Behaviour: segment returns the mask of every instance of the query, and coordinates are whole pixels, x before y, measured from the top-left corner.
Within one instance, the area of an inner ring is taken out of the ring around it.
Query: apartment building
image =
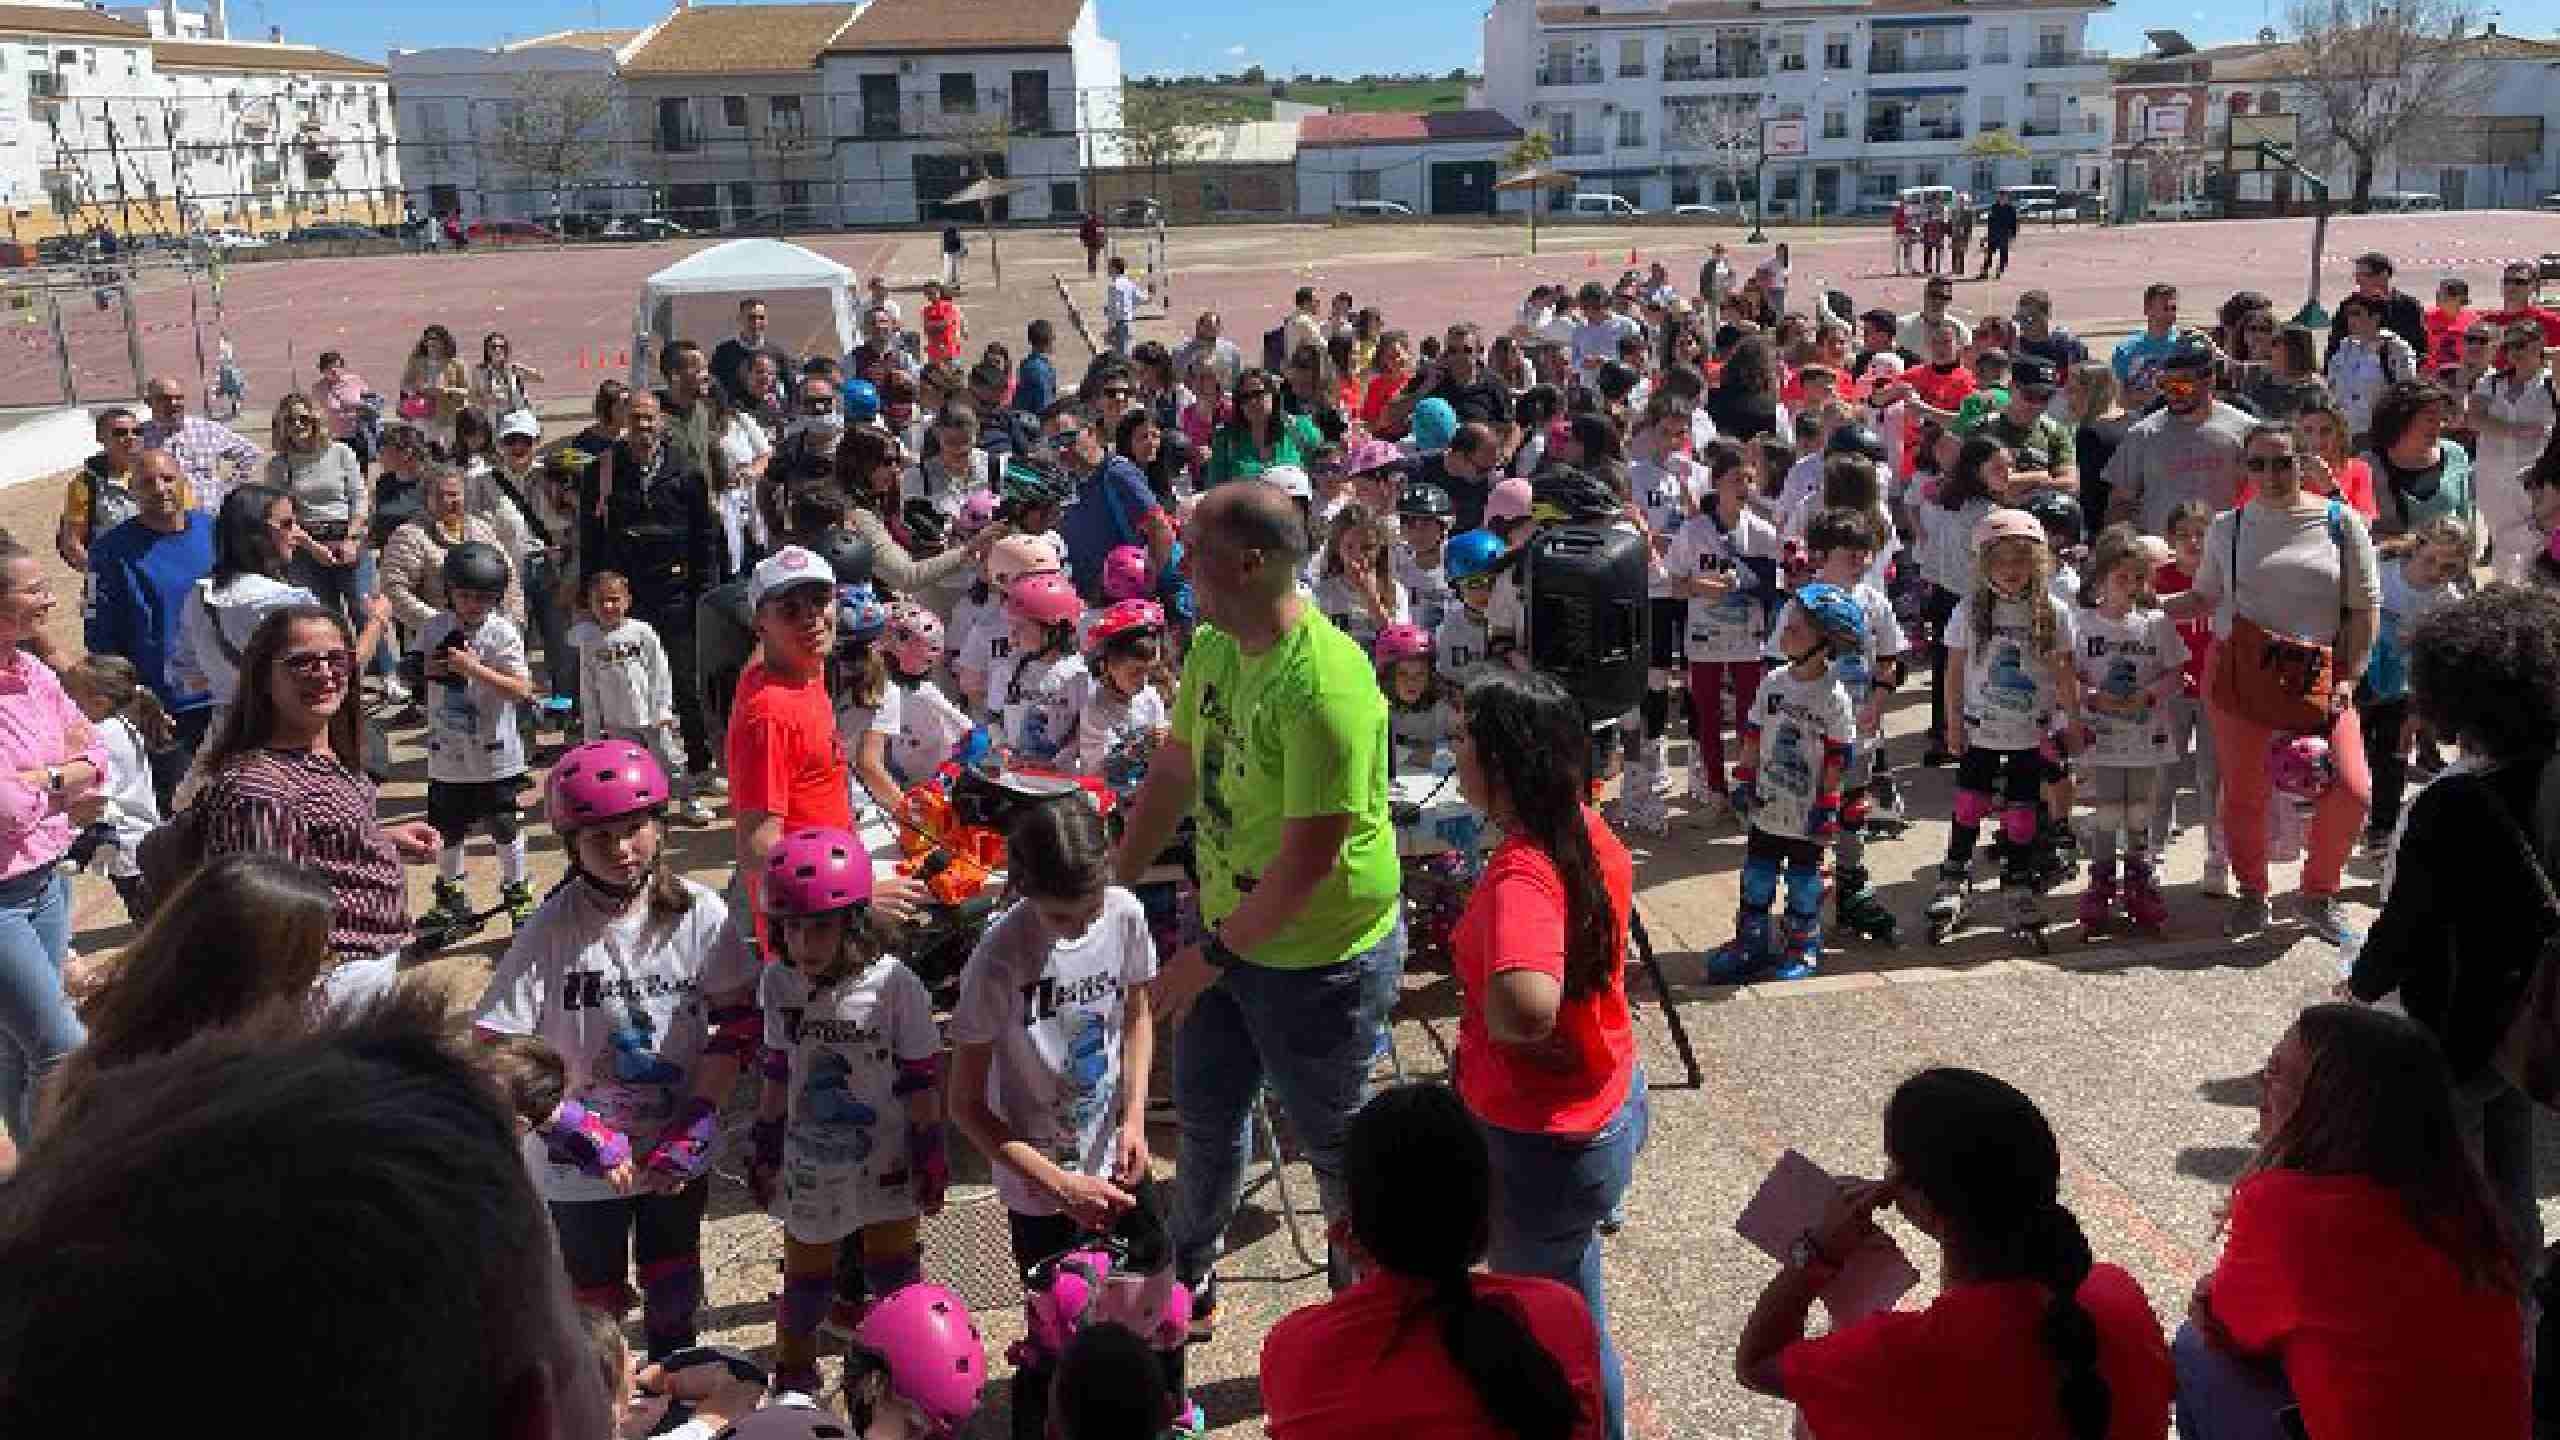
[[[1642,208],[1748,201],[1759,185],[1758,144],[1766,120],[1803,121],[1804,155],[1768,159],[1764,200],[1770,216],[1801,218],[1880,210],[1905,186],[1946,184],[1986,195],[2003,185],[2035,183],[2088,191],[2101,185],[2110,155],[2107,58],[2086,49],[2086,23],[2113,0],[1523,0],[1495,0],[1484,22],[1482,104],[1553,140],[1556,167],[1578,175],[1583,190],[1615,192]]]
[[[621,61],[648,32],[644,29],[561,30],[492,48],[458,47],[393,52],[388,63],[398,97],[398,127],[408,210],[421,215],[462,215],[467,219],[551,220],[562,215],[598,217],[659,212],[665,201],[626,136]],[[539,148],[510,142],[509,133],[557,137],[547,164]]]

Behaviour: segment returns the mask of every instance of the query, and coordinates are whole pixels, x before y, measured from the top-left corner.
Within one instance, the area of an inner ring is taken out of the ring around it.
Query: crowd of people
[[[1651,1122],[1624,982],[1637,871],[1623,834],[1702,848],[1737,833],[1740,908],[1707,973],[1734,984],[1810,975],[1844,930],[1889,941],[1903,922],[1872,883],[1869,835],[1942,826],[1930,937],[1965,926],[1987,826],[2005,927],[2041,935],[2048,894],[2086,868],[2075,917],[2090,937],[2172,922],[2161,858],[2174,826],[2200,827],[2227,934],[2268,929],[2272,863],[2301,858],[2301,918],[2340,952],[2340,1002],[2304,1012],[2266,1065],[2259,1154],[2233,1193],[2224,1252],[2172,1345],[2132,1276],[2098,1259],[2060,1196],[2055,1138],[2029,1096],[1972,1070],[1922,1072],[1885,1109],[1885,1176],[1844,1186],[1760,1297],[1733,1357],[1742,1384],[1793,1401],[1816,1433],[2149,1435],[2316,1436],[2523,1433],[2543,1259],[2531,1177],[2535,1104],[2506,1059],[2543,925],[2544,764],[2560,731],[2560,456],[2546,353],[2560,326],[2519,264],[2485,313],[2450,279],[2423,310],[2370,253],[2327,341],[2243,291],[2191,326],[2171,285],[2143,291],[2144,327],[2098,358],[2037,289],[1968,320],[1936,264],[1911,314],[1795,291],[1784,245],[1745,279],[1717,246],[1690,295],[1659,264],[1417,337],[1353,295],[1303,288],[1251,360],[1211,312],[1178,344],[1136,338],[1126,313],[1072,383],[1048,321],[976,354],[951,291],[932,284],[914,327],[876,279],[848,354],[791,355],[750,297],[730,337],[665,344],[654,390],[605,382],[581,431],[548,448],[508,337],[422,333],[386,400],[332,352],[259,444],[187,410],[174,381],[98,418],[100,451],[70,480],[55,549],[83,578],[85,656],[56,653],[44,567],[0,538],[0,830],[0,1113],[20,1159],[0,1198],[0,1263],[24,1283],[0,1315],[0,1405],[31,1424],[118,1402],[103,1369],[159,1317],[219,1303],[286,1363],[313,1412],[573,1435],[745,1422],[826,1435],[818,1356],[848,1355],[838,1405],[862,1436],[948,1434],[975,1410],[991,1359],[920,1235],[946,1198],[955,1129],[991,1169],[1025,1281],[1028,1337],[1009,1353],[1014,1434],[1136,1438],[1196,1427],[1181,1355],[1219,1324],[1219,1263],[1266,1091],[1316,1173],[1334,1297],[1288,1317],[1263,1345],[1263,1406],[1273,1435],[1623,1436],[1628,1386],[1601,1275]],[[1645,689],[1598,724],[1532,629],[1540,535],[1562,525],[1641,537]],[[912,949],[938,874],[879,840],[966,775],[1028,776],[1001,815],[1004,900],[951,975]],[[783,1231],[772,1367],[702,1350],[704,1217],[724,1153]],[[1944,1250],[1936,1303],[1805,1332],[1813,1301],[1875,1246],[1887,1206]],[[1445,966],[1461,997],[1454,1084],[1370,1090],[1407,966]],[[393,985],[406,958],[499,914],[513,929],[461,1040]],[[1397,774],[1452,783],[1491,843],[1400,859]],[[119,954],[70,960],[69,871],[103,869],[142,930]],[[737,873],[725,893],[675,873],[667,827],[728,827]],[[417,727],[427,763],[424,818],[385,818],[390,734]],[[2337,900],[2359,845],[2394,868],[2370,938]],[[1884,712],[1927,660],[1921,743],[1888,744]],[[1949,813],[1920,816],[1895,761],[1954,771]],[[1166,1078],[1181,1147],[1169,1168],[1149,1147],[1150,1084]],[[176,1381],[246,1363],[227,1338],[181,1348]],[[528,845],[547,832],[568,876],[537,894]],[[364,1362],[399,1299],[402,1365]],[[496,900],[468,874],[474,832],[496,852]],[[435,903],[413,919],[404,867],[430,864]],[[753,1119],[723,1119],[752,1071]]]

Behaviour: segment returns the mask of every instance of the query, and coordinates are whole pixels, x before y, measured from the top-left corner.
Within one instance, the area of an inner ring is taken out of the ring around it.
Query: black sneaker
[[[1961,757],[1958,753],[1936,748],[1931,748],[1925,752],[1921,762],[1925,768],[1936,769],[1959,763]]]

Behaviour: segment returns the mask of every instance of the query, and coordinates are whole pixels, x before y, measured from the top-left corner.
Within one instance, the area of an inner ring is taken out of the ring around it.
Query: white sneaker
[[[714,812],[701,798],[686,800],[679,808],[679,815],[686,823],[697,826],[708,826],[715,823]]]
[[[2206,859],[2198,889],[2208,896],[2227,898],[2232,894],[2230,871],[2227,858],[2210,854]]]

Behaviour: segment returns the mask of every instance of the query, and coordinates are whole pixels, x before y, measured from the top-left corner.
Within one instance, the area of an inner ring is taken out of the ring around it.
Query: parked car
[[[2367,206],[2372,213],[2400,213],[2441,211],[2445,208],[2442,196],[2425,192],[2386,191],[2370,194]]]
[[[36,256],[39,263],[50,264],[78,264],[86,257],[88,242],[85,236],[58,235],[43,237],[36,242]]]
[[[271,241],[247,231],[230,227],[216,227],[197,232],[196,242],[209,250],[244,250],[265,248]]]
[[[352,222],[322,222],[295,228],[286,238],[292,243],[346,241],[368,241],[381,238],[372,227]]]
[[[465,229],[465,237],[470,244],[495,246],[555,243],[559,237],[555,232],[534,222],[518,220],[486,220],[472,223]]]
[[[1335,214],[1357,217],[1411,217],[1414,213],[1410,206],[1396,201],[1380,199],[1342,201],[1335,206]]]
[[[1730,213],[1726,208],[1706,203],[1687,203],[1674,206],[1671,213],[1676,217],[1699,219],[1726,219]]]
[[[603,239],[657,240],[683,238],[693,233],[690,229],[672,220],[657,216],[618,216],[608,221],[598,233]]]
[[[1569,195],[1558,211],[1565,218],[1599,220],[1621,220],[1641,217],[1646,213],[1624,197],[1609,193],[1582,192]]]
[[[2222,214],[2221,202],[2209,197],[2198,196],[2181,199],[2151,201],[2146,208],[2146,218],[2159,220],[2219,219]]]
[[[1162,204],[1154,197],[1141,197],[1123,201],[1110,211],[1111,223],[1122,225],[1143,225],[1150,226],[1162,223],[1164,216]]]
[[[2537,209],[2546,212],[2560,212],[2560,192],[2541,197],[2538,203]]]

